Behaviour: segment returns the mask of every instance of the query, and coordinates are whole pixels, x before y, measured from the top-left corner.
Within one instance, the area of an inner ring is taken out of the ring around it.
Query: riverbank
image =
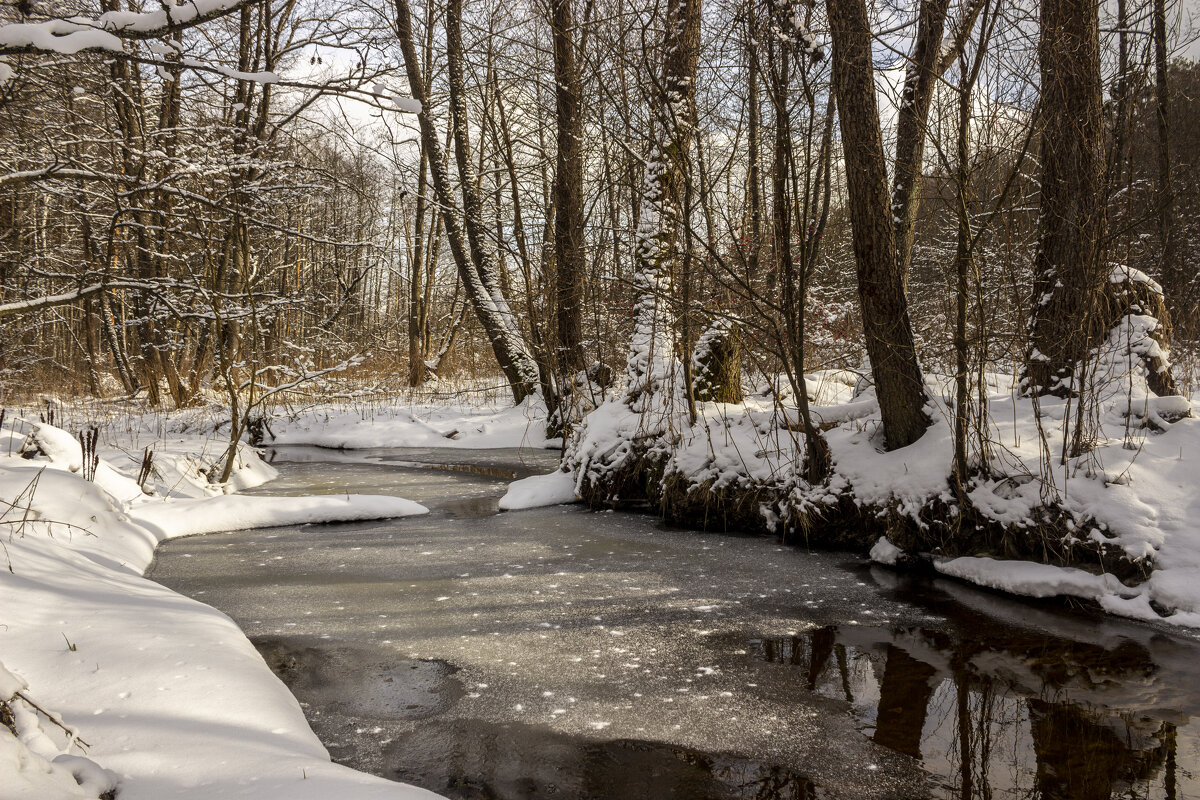
[[[0,572],[0,718],[9,732],[0,730],[0,795],[7,799],[119,797],[123,800],[220,797],[411,800],[433,795],[335,765],[307,724],[295,698],[281,685],[237,626],[224,614],[142,578],[159,542],[175,536],[260,526],[404,516],[425,513],[420,505],[395,497],[352,495],[279,499],[223,493],[263,482],[277,474],[251,451],[243,451],[234,484],[213,487],[188,464],[203,461],[178,443],[174,457],[161,456],[158,471],[139,483],[137,461],[85,457],[78,441],[60,428],[8,418],[0,438],[17,446],[0,456],[0,518],[4,572]]]
[[[959,579],[1019,595],[1077,597],[1121,616],[1200,628],[1200,586],[1191,577],[1200,566],[1200,492],[1200,423],[1183,397],[1159,398],[1149,393],[1138,366],[1114,357],[1096,370],[1096,404],[1087,410],[1086,448],[1064,460],[1064,430],[1079,421],[1078,409],[1071,399],[1021,397],[1012,374],[981,375],[970,452],[972,472],[960,496],[953,487],[952,381],[944,376],[927,378],[931,427],[913,446],[885,453],[873,391],[856,373],[835,370],[806,376],[812,417],[829,449],[829,475],[814,485],[805,480],[805,439],[794,399],[768,392],[749,394],[741,404],[699,403],[696,423],[690,422],[680,397],[650,413],[632,411],[614,394],[586,417],[567,446],[568,472],[520,484],[500,505],[513,510],[581,498],[597,509],[631,504],[652,509],[674,523],[699,529],[767,532],[789,541],[853,551],[893,565],[915,562]],[[514,408],[501,388],[473,384],[384,397],[368,394],[274,411],[261,428],[265,443],[343,448],[397,447],[554,449],[562,441],[545,437],[546,409],[536,397]],[[91,423],[101,428],[101,456],[112,461],[132,459],[146,443],[155,442],[155,466],[170,490],[206,493],[215,491],[200,470],[221,451],[222,409],[217,406],[162,414],[73,404],[59,409],[75,429]]]
[[[210,483],[207,469],[222,450],[221,408],[194,409],[168,415],[48,403],[43,411],[72,433],[95,424],[100,430],[94,474],[72,434],[40,422],[16,423],[11,415],[0,433],[0,497],[4,497],[5,557],[13,571],[0,575],[0,600],[8,610],[0,636],[5,670],[0,682],[22,736],[0,743],[0,769],[21,776],[26,797],[62,790],[94,798],[119,779],[124,797],[317,796],[342,786],[354,797],[402,790],[333,767],[294,703],[229,619],[141,579],[158,541],[171,536],[262,525],[382,516],[414,511],[391,500],[352,498],[281,502],[232,494],[275,477],[275,471],[245,447],[229,484]],[[660,515],[696,527],[771,531],[790,540],[856,549],[888,564],[916,554],[947,575],[1021,595],[1085,597],[1111,613],[1162,623],[1196,627],[1200,601],[1192,576],[1200,565],[1196,454],[1200,452],[1200,428],[1194,418],[1167,421],[1150,398],[1111,394],[1099,411],[1099,436],[1085,455],[1060,464],[1044,457],[1063,444],[1052,422],[1068,418],[1067,402],[1042,401],[1040,429],[1029,402],[1017,396],[1004,376],[988,377],[990,473],[978,475],[969,492],[973,510],[1020,547],[1007,551],[985,536],[946,549],[944,520],[955,518],[949,488],[950,438],[946,400],[935,399],[929,410],[935,425],[914,447],[881,453],[871,391],[856,395],[847,375],[815,375],[812,404],[831,452],[832,476],[817,487],[796,478],[802,460],[793,411],[769,395],[754,395],[738,406],[702,404],[695,426],[675,407],[654,436],[645,436],[647,420],[616,401],[600,406],[570,445],[569,462],[577,471],[522,481],[501,504],[514,510],[576,499],[589,469],[632,441],[657,465],[649,474],[673,489],[656,495],[653,482],[639,499]],[[544,436],[544,410],[534,401],[515,408],[493,401],[322,405],[280,414],[266,426],[279,441],[335,447],[511,447],[554,448]],[[1091,542],[1106,546],[1137,571],[1123,581],[1086,561],[1081,567],[1012,558],[1045,543],[1035,516],[1048,486],[1075,530],[1071,548],[1086,555]],[[86,751],[33,704],[59,716],[91,746]],[[35,461],[18,458],[26,434],[41,431]],[[631,497],[596,491],[590,497],[598,507],[622,503]],[[139,473],[146,445],[154,447],[145,481]],[[946,396],[944,381],[929,383],[934,398]],[[245,696],[229,685],[259,687]],[[198,754],[223,770],[203,769]]]
[[[795,406],[780,408],[773,397],[755,396],[739,404],[697,403],[697,419],[691,422],[682,397],[656,397],[633,408],[622,399],[609,400],[585,419],[568,449],[566,462],[578,496],[594,508],[646,504],[677,524],[706,529],[771,532],[789,541],[856,551],[887,564],[921,561],[949,576],[1020,595],[1078,597],[1120,616],[1200,628],[1200,585],[1193,579],[1200,564],[1200,426],[1184,397],[1154,397],[1127,364],[1127,371],[1109,378],[1084,416],[1069,399],[1023,397],[1012,375],[986,375],[982,422],[970,446],[972,473],[960,490],[953,483],[953,388],[948,378],[927,378],[929,430],[912,446],[885,452],[874,392],[837,373],[807,376],[812,418],[828,451],[828,471],[819,481],[809,481],[804,429]],[[1086,443],[1072,455],[1073,430],[1079,419],[1087,419]]]

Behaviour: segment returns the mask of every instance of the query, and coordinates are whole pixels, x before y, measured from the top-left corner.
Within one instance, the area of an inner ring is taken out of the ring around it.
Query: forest
[[[960,497],[995,461],[988,396],[999,372],[1015,376],[1019,396],[1070,398],[1050,461],[1082,457],[1099,439],[1096,404],[1115,378],[1103,363],[1115,346],[1143,375],[1153,402],[1129,413],[1154,430],[1182,415],[1196,374],[1197,109],[1200,66],[1172,54],[1187,46],[1191,20],[1164,0],[1142,3],[944,1],[894,5],[695,2],[387,5],[209,0],[184,12],[19,3],[5,10],[0,191],[0,359],[6,403],[43,393],[142,400],[153,409],[223,403],[236,441],[275,406],[337,384],[342,395],[463,383],[506,385],[515,402],[540,397],[551,432],[579,436],[585,415],[616,392],[644,423],[638,446],[582,494],[596,502],[664,494],[643,475],[677,445],[653,433],[681,402],[690,428],[703,402],[741,403],[744,392],[765,397],[793,452],[771,468],[815,486],[828,481],[831,459],[821,428],[844,420],[813,412],[815,374],[873,390],[884,448],[911,446],[931,423],[930,395],[939,392],[954,438],[950,480]],[[653,395],[661,418],[646,421]]]

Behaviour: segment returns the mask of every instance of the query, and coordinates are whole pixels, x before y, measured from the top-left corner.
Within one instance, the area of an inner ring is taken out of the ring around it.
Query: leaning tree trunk
[[[886,446],[889,450],[910,445],[924,433],[930,422],[923,409],[927,398],[917,357],[902,275],[897,267],[895,239],[887,187],[887,173],[876,101],[869,24],[864,0],[826,0],[833,48],[833,75],[838,102],[857,275],[864,335],[879,403]]]
[[[1104,128],[1102,119],[1098,6],[1091,0],[1043,0],[1041,7],[1041,36],[1039,54],[1042,79],[1041,98],[1043,111],[1041,195],[1038,248],[1034,264],[1033,315],[1024,386],[1029,393],[1067,395],[1077,392],[1076,369],[1104,333],[1101,293],[1107,278],[1103,247],[1105,230],[1104,163]]]
[[[923,160],[927,131],[927,121],[934,89],[941,74],[939,59],[949,0],[922,0],[919,10],[917,31],[913,55],[907,66],[897,121],[893,198],[892,205],[898,267],[906,286],[914,238],[915,224],[923,186]]]
[[[897,264],[906,287],[911,261],[917,215],[923,192],[923,161],[931,102],[936,86],[949,67],[962,53],[976,20],[985,4],[985,0],[967,0],[949,38],[944,40],[949,0],[922,0],[918,13],[916,38],[912,57],[907,66],[900,107],[898,111],[892,205]]]
[[[428,96],[413,38],[408,0],[395,0],[397,33],[413,98],[421,104],[418,120],[436,197],[441,208],[444,228],[458,272],[472,306],[491,344],[496,358],[517,402],[537,392],[539,381],[537,365],[530,354],[501,290],[495,262],[482,230],[481,203],[475,181],[475,169],[469,158],[466,111],[463,89],[461,28],[461,0],[451,0],[447,9],[447,51],[449,64],[450,102],[460,180],[464,202],[464,213],[461,220],[453,196],[440,142],[432,121]]]

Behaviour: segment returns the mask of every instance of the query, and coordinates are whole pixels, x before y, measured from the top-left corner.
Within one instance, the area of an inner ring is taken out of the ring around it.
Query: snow
[[[1134,593],[1112,575],[1099,575],[1072,568],[1066,568],[1032,562],[995,560],[991,558],[963,557],[935,562],[938,572],[986,587],[1037,598],[1068,595],[1097,601],[1108,595],[1129,596]]]
[[[159,10],[140,12],[114,10],[106,12],[97,17],[77,16],[34,23],[12,23],[0,26],[0,52],[30,49],[69,55],[93,49],[125,54],[125,40],[131,36],[146,40],[157,33],[167,33],[171,28],[195,24],[217,17],[242,5],[246,0],[189,0],[179,4],[163,2]],[[210,63],[186,57],[179,60],[182,65],[211,70],[233,79],[268,84],[280,82],[280,77],[275,73],[266,71],[250,73],[230,68],[216,62]],[[147,49],[163,56],[174,54],[177,49],[151,42]],[[6,63],[0,71],[0,85],[11,77],[12,70]],[[163,73],[161,63],[158,67],[165,80],[170,78]]]
[[[31,46],[38,49],[65,54],[72,54],[87,49],[102,49],[120,52],[123,48],[121,32],[145,35],[167,31],[170,26],[188,24],[237,8],[244,0],[190,0],[184,4],[163,3],[160,9],[147,12],[109,11],[94,18],[80,16],[37,23],[16,23],[0,26],[0,45],[16,48]]]
[[[1113,264],[1110,269],[1109,277],[1110,283],[1117,284],[1127,281],[1146,284],[1155,294],[1162,295],[1163,291],[1161,285],[1145,273],[1132,267],[1122,264]]]
[[[1079,569],[994,560],[985,552],[938,563],[945,574],[993,588],[1036,597],[1066,595],[1089,599],[1113,614],[1183,626],[1200,626],[1200,493],[1194,490],[1200,479],[1200,420],[1190,416],[1191,404],[1185,397],[1156,397],[1147,389],[1144,357],[1168,357],[1150,335],[1158,324],[1153,318],[1130,314],[1116,325],[1087,368],[1089,385],[1096,397],[1094,447],[1063,461],[1064,439],[1077,416],[1074,402],[1045,396],[1036,403],[1020,394],[1013,374],[987,374],[987,452],[970,454],[977,463],[986,456],[989,470],[965,488],[974,511],[1022,536],[1038,537],[1038,512],[1051,499],[1081,534],[1139,564],[1150,577],[1135,586]],[[739,406],[700,402],[694,426],[680,405],[660,402],[662,417],[652,417],[616,400],[604,404],[589,415],[568,447],[568,463],[577,485],[604,485],[603,476],[643,451],[659,455],[666,478],[684,478],[689,492],[735,487],[767,498],[757,510],[765,527],[774,531],[798,510],[820,512],[830,502],[848,499],[865,509],[907,517],[920,528],[931,502],[953,509],[957,503],[950,481],[953,447],[953,380],[947,376],[927,376],[929,428],[915,444],[891,452],[883,450],[877,398],[871,385],[855,396],[845,375],[805,375],[813,416],[829,446],[833,472],[827,483],[810,487],[797,472],[804,453],[797,408],[785,392],[749,397]],[[873,559],[893,564],[901,553],[884,538],[872,548]],[[1140,279],[1122,272],[1122,280]]]
[[[510,483],[506,493],[499,502],[500,510],[519,510],[579,502],[579,498],[575,491],[575,479],[571,473],[559,470],[545,475],[537,475]]]
[[[1159,401],[1174,413],[1191,409],[1186,399],[1148,397],[1142,380],[1110,362],[1100,366],[1105,373],[1098,446],[1085,455],[1059,464],[1066,402],[1052,397],[1040,399],[1049,451],[1055,455],[1048,474],[1042,478],[1041,447],[1030,400],[1003,389],[1004,375],[988,401],[992,422],[990,438],[995,449],[991,478],[975,481],[968,493],[972,505],[986,516],[1017,529],[1034,527],[1031,516],[1047,491],[1057,493],[1060,504],[1079,521],[1092,520],[1105,526],[1104,543],[1121,548],[1129,557],[1143,561],[1152,574],[1138,586],[1125,586],[1110,575],[1095,575],[1076,569],[982,558],[960,558],[936,564],[945,574],[995,589],[1036,597],[1067,595],[1097,601],[1112,614],[1200,627],[1200,521],[1200,460],[1200,420],[1190,417],[1155,427],[1142,424]],[[895,504],[902,512],[914,514],[926,497],[949,498],[948,479],[952,439],[949,410],[940,399],[933,404],[933,426],[915,445],[886,454],[875,451],[872,425],[849,423],[827,432],[838,476],[847,479],[858,501]],[[1151,602],[1166,612],[1152,611]]]
[[[0,461],[0,523],[7,530],[0,559],[0,606],[7,612],[0,633],[0,697],[20,712],[22,738],[0,735],[3,797],[93,797],[114,775],[124,798],[279,797],[414,798],[431,795],[333,765],[291,696],[228,617],[142,578],[158,542],[168,537],[239,528],[415,514],[425,509],[401,498],[348,495],[288,499],[236,494],[275,475],[250,447],[239,448],[232,481],[214,485],[206,475],[224,443],[202,443],[192,431],[212,432],[212,418],[190,409],[169,420],[132,422],[129,441],[119,441],[117,426],[105,427],[94,481],[88,481],[80,443],[67,430],[28,419],[10,421],[0,440],[16,441]],[[1134,353],[1148,325],[1131,318],[1116,329],[1095,363],[1100,385],[1097,446],[1083,457],[1046,463],[1030,400],[1018,396],[1012,375],[987,374],[991,474],[967,487],[975,510],[1020,532],[1048,491],[1068,514],[1103,526],[1091,535],[1143,562],[1150,577],[1138,586],[1080,569],[997,559],[986,553],[934,560],[941,574],[998,590],[1035,597],[1066,595],[1092,600],[1109,613],[1159,623],[1200,628],[1200,492],[1200,420],[1156,421],[1191,410],[1187,400],[1148,395]],[[942,375],[928,377],[932,427],[913,447],[882,453],[874,388],[854,396],[855,373],[829,372],[804,376],[814,416],[823,426],[835,471],[828,484],[811,488],[797,477],[803,439],[794,435],[799,412],[784,394],[752,395],[742,404],[700,403],[695,426],[675,396],[656,398],[635,410],[621,393],[592,412],[568,446],[567,470],[513,482],[500,505],[508,511],[574,501],[582,476],[618,465],[637,448],[664,448],[666,474],[685,477],[693,490],[770,486],[790,502],[821,503],[821,492],[916,517],[930,498],[949,498],[951,381]],[[395,446],[474,448],[558,445],[545,437],[545,407],[534,398],[514,408],[496,400],[313,406],[270,421],[277,443],[369,448]],[[1048,452],[1061,452],[1064,420],[1074,419],[1064,400],[1040,399]],[[141,486],[135,478],[146,428],[156,428],[152,474]],[[883,536],[870,549],[874,561],[895,565],[903,551]],[[782,507],[765,503],[759,511],[768,523],[780,521]],[[69,734],[21,698],[59,716]]]
[[[15,23],[0,27],[0,47],[22,48],[27,47],[63,54],[74,54],[84,50],[95,49],[123,52],[123,43],[119,37],[109,32],[60,20],[34,24],[26,23]]]
[[[28,688],[28,686],[24,680],[13,674],[0,664],[0,700],[10,700],[16,693]]]
[[[99,793],[79,784],[64,764],[58,764],[34,751],[25,742],[7,735],[0,735],[0,771],[3,771],[5,782],[3,789],[5,800],[72,800],[88,798],[94,800]]]
[[[880,537],[879,539],[869,552],[869,556],[872,561],[883,564],[892,565],[896,565],[903,554],[902,550],[894,545],[885,537]]]
[[[373,409],[369,415],[350,406],[333,409],[314,408],[271,423],[274,444],[284,445],[299,444],[333,448],[360,449],[379,447],[432,447],[474,449],[531,447],[535,448],[558,447],[562,440],[545,438],[546,409],[540,397],[530,397],[518,406],[460,402],[450,403],[416,402]]]
[[[155,477],[146,494],[119,460],[101,459],[94,483],[83,478],[78,442],[67,432],[44,423],[18,422],[6,425],[5,440],[33,432],[38,447],[24,447],[32,461],[13,453],[0,456],[0,525],[4,528],[0,596],[5,625],[0,626],[0,696],[14,711],[20,736],[15,738],[0,729],[0,795],[6,799],[93,798],[116,785],[121,800],[164,800],[168,798],[330,798],[416,800],[433,794],[335,765],[308,726],[300,707],[233,621],[218,611],[143,578],[157,542],[168,537],[237,528],[425,513],[423,507],[401,498],[342,495],[330,497],[280,498],[224,494],[232,485],[206,491],[186,480],[173,488],[192,497],[163,498],[169,489]],[[173,480],[190,464],[204,462],[203,454],[161,458]],[[242,469],[261,479],[266,470],[249,449],[240,455]]]
[[[422,104],[417,100],[410,98],[406,98],[398,96],[392,96],[390,99],[400,112],[406,113],[419,114],[422,110]]]
[[[136,507],[130,513],[134,522],[156,532],[163,532],[161,538],[273,526],[404,517],[429,513],[425,507],[403,498],[349,494],[327,497],[269,497],[232,495],[201,499],[183,499]]]

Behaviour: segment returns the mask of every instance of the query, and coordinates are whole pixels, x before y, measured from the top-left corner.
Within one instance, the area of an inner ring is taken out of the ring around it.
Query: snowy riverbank
[[[833,372],[807,376],[811,413],[830,452],[829,475],[812,485],[804,478],[804,437],[795,407],[780,413],[771,398],[757,395],[738,405],[700,403],[697,422],[690,424],[681,398],[659,403],[653,412],[632,409],[619,398],[603,405],[589,416],[567,454],[579,494],[598,507],[637,498],[639,491],[670,520],[696,526],[770,531],[815,545],[857,549],[889,564],[906,555],[931,564],[944,574],[987,587],[1033,597],[1071,596],[1096,602],[1108,612],[1141,620],[1200,628],[1200,491],[1200,423],[1183,397],[1157,397],[1148,392],[1143,373],[1117,353],[1099,364],[1097,402],[1088,412],[1087,447],[1071,456],[1063,434],[1079,417],[1071,399],[1022,397],[1011,374],[986,375],[986,416],[983,430],[971,444],[974,470],[960,500],[953,490],[953,383],[945,377],[927,376],[929,428],[915,444],[886,453],[882,446],[879,410],[872,387],[855,393],[853,381]]]
[[[348,495],[301,498],[274,498],[216,494],[194,467],[202,461],[186,452],[200,440],[184,437],[162,449],[146,495],[133,477],[139,465],[130,459],[100,459],[92,481],[79,444],[69,433],[46,425],[9,420],[2,435],[7,444],[32,431],[43,453],[28,461],[14,451],[0,454],[0,517],[5,571],[0,573],[0,698],[12,712],[15,738],[0,731],[0,798],[95,798],[115,787],[121,800],[180,798],[371,798],[407,800],[435,795],[333,764],[308,725],[295,698],[273,674],[238,627],[226,615],[142,578],[158,542],[175,536],[260,526],[404,516],[425,513],[425,508],[402,498]],[[273,476],[274,470],[246,449],[233,488],[258,484]]]
[[[988,473],[975,475],[968,492],[971,514],[1005,532],[1008,550],[982,538],[961,549],[931,547],[930,508],[953,514],[950,480],[953,447],[951,383],[946,377],[929,376],[931,428],[913,447],[882,453],[877,402],[871,389],[856,395],[857,373],[830,371],[808,376],[811,411],[831,450],[832,472],[825,484],[809,487],[798,474],[804,448],[796,410],[785,396],[782,416],[774,398],[757,393],[738,405],[700,403],[698,423],[689,426],[681,405],[661,428],[671,433],[659,443],[665,477],[683,486],[661,509],[682,524],[781,531],[809,513],[814,527],[845,512],[843,501],[860,515],[861,543],[848,533],[830,544],[872,551],[877,561],[893,561],[904,552],[880,535],[889,526],[916,534],[897,542],[947,575],[986,587],[1031,597],[1070,596],[1094,602],[1115,615],[1188,627],[1200,627],[1200,524],[1200,419],[1186,416],[1186,399],[1153,397],[1135,365],[1119,354],[1100,365],[1096,379],[1102,387],[1094,412],[1093,445],[1082,455],[1062,461],[1064,422],[1076,413],[1070,401],[1048,396],[1036,404],[1019,393],[1012,374],[990,373],[986,376]],[[545,408],[535,399],[515,407],[496,402],[393,405],[368,414],[346,408],[317,408],[271,422],[276,444],[316,444],[331,447],[553,447],[557,441],[543,438]],[[593,411],[568,453],[577,471],[525,479],[512,485],[500,508],[514,510],[577,501],[582,484],[578,466],[593,469],[598,455],[617,452],[654,422],[615,398]],[[1054,542],[1061,564],[1043,564],[1025,554],[1044,549],[1039,539],[1047,499],[1076,529],[1071,541]],[[1121,581],[1089,560],[1089,548],[1137,572]]]

